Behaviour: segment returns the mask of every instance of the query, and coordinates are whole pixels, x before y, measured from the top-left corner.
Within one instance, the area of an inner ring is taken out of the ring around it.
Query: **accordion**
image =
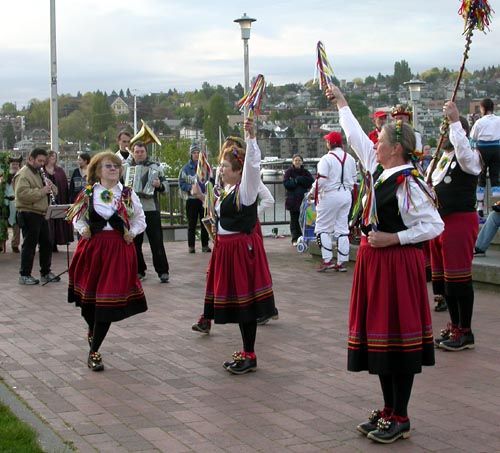
[[[136,194],[144,196],[153,196],[155,189],[153,185],[154,180],[159,177],[159,171],[148,166],[139,165],[133,166],[128,165],[126,169],[124,181],[124,185],[132,188]]]

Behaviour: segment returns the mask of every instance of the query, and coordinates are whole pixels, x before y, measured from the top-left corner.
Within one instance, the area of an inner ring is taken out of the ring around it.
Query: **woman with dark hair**
[[[58,189],[58,193],[55,197],[56,204],[67,204],[71,201],[69,200],[68,181],[64,169],[57,164],[58,154],[52,150],[48,152],[48,156],[44,168],[45,174]],[[49,219],[49,226],[53,252],[58,252],[57,245],[66,245],[73,241],[74,239],[73,227],[62,219]]]
[[[292,158],[292,166],[284,173],[283,183],[286,190],[285,209],[290,210],[290,229],[292,245],[296,247],[299,237],[303,235],[299,220],[301,206],[304,196],[309,190],[314,182],[314,178],[308,170],[304,168],[302,155],[295,154]]]
[[[87,168],[90,161],[90,154],[86,153],[80,153],[77,159],[78,167],[73,171],[70,182],[69,189],[69,202],[73,203],[76,197],[81,190],[86,186],[87,174]]]
[[[423,366],[435,365],[431,318],[427,291],[424,258],[420,243],[438,236],[443,230],[443,223],[436,208],[433,194],[414,165],[416,140],[414,131],[408,124],[398,121],[384,126],[375,146],[364,132],[352,113],[341,91],[333,84],[326,92],[327,98],[338,106],[340,122],[348,140],[367,172],[368,188],[364,203],[361,244],[358,251],[354,275],[349,318],[348,370],[358,372],[364,370],[379,377],[384,403],[383,410],[373,411],[369,421],[356,426],[358,430],[376,442],[391,443],[400,438],[409,438],[410,426],[407,409],[415,374],[420,373]],[[382,170],[375,182],[373,176],[380,164]]]
[[[147,307],[145,296],[137,274],[137,257],[133,240],[136,235],[142,233],[146,227],[145,216],[139,198],[131,188],[122,186],[120,179],[123,170],[121,158],[112,152],[100,152],[90,160],[87,177],[89,185],[80,193],[68,214],[68,220],[72,220],[75,227],[81,236],[69,268],[68,302],[75,302],[81,309],[81,314],[88,326],[88,340],[90,347],[87,364],[92,371],[102,371],[104,367],[99,349],[112,323],[146,311]]]
[[[204,319],[209,320],[213,319],[216,324],[238,323],[243,341],[243,351],[234,353],[231,361],[224,362],[223,367],[232,374],[243,374],[257,370],[257,361],[254,347],[257,329],[257,319],[271,317],[276,313],[275,308],[271,277],[261,235],[256,230],[258,197],[260,182],[260,167],[261,153],[255,138],[252,119],[247,119],[244,126],[248,136],[246,151],[236,145],[226,148],[223,152],[220,171],[224,185],[219,191],[215,205],[215,209],[217,214],[214,245],[208,269],[204,309]]]

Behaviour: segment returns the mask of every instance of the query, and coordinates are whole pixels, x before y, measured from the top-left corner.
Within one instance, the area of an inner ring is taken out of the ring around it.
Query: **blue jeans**
[[[476,241],[475,248],[481,251],[485,252],[489,246],[495,235],[500,227],[500,212],[491,211],[486,221],[483,225]]]

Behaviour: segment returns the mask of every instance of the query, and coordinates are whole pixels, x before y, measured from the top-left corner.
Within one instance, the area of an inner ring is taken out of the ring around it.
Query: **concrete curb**
[[[38,435],[38,441],[42,449],[48,453],[68,453],[76,451],[66,445],[60,437],[52,430],[48,424],[43,422],[41,418],[35,413],[22,401],[18,397],[8,386],[4,380],[0,378],[0,402],[9,408],[14,414],[17,417],[32,427]]]

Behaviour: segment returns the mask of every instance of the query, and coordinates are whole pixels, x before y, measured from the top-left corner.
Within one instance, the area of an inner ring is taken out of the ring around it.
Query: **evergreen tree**
[[[18,115],[17,108],[15,104],[11,102],[5,102],[2,107],[2,114],[6,116],[14,116],[14,117]]]
[[[15,133],[14,128],[11,122],[7,122],[4,127],[3,130],[3,138],[5,142],[5,145],[7,149],[13,149],[16,142],[16,137]]]
[[[92,105],[91,128],[92,135],[94,139],[100,139],[102,135],[109,127],[114,125],[114,114],[108,102],[106,95],[99,91],[93,94]]]
[[[223,97],[219,94],[215,94],[210,98],[205,116],[204,127],[204,133],[210,150],[215,150],[219,148],[218,142],[219,140],[219,127],[221,127],[224,135],[227,136],[228,126],[228,122],[226,106]]]

